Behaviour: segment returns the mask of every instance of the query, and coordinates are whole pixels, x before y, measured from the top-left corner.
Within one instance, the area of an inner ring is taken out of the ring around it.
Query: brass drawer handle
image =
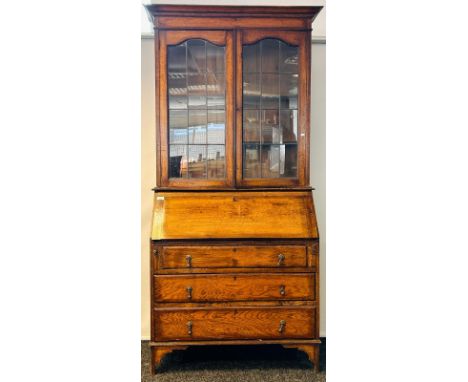
[[[286,292],[285,290],[285,286],[284,285],[280,285],[279,290],[281,296],[285,296]]]
[[[283,333],[285,328],[286,322],[285,320],[281,320],[280,322],[279,329],[278,328],[279,333]]]
[[[190,268],[192,267],[192,257],[189,255],[187,255],[186,258],[187,267]]]
[[[187,299],[191,300],[192,298],[192,290],[193,290],[191,286],[189,286],[186,288],[187,294]]]
[[[191,336],[192,336],[192,329],[193,325],[192,321],[188,321],[187,323],[187,327],[188,335]]]
[[[278,256],[278,266],[282,266],[284,263],[285,258],[284,254],[280,253]]]

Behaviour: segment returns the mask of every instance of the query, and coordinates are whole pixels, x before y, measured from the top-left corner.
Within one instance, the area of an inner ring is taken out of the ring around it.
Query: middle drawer
[[[156,302],[188,302],[221,301],[268,300],[315,300],[315,274],[306,273],[302,274],[214,274],[192,275],[154,275],[154,298]]]

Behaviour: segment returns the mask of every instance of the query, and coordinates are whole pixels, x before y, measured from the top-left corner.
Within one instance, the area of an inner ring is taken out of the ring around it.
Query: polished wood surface
[[[156,127],[156,182],[151,239],[151,323],[152,369],[154,373],[164,356],[174,350],[182,350],[189,346],[258,344],[278,344],[303,350],[317,369],[318,357],[320,304],[319,281],[319,235],[309,179],[310,124],[311,23],[322,7],[284,7],[200,6],[152,4],[146,7],[155,27]],[[199,150],[192,158],[170,145],[192,146],[221,144],[192,140],[183,141],[183,129],[208,129],[208,122],[189,118],[193,110],[212,110],[208,102],[189,103],[190,94],[203,100],[203,91],[208,99],[209,86],[225,88],[225,121],[212,119],[210,123],[224,126],[225,148],[205,160]],[[203,60],[208,60],[208,47],[204,56],[187,49],[192,39],[224,47],[224,80],[208,83],[209,71]],[[278,55],[262,48],[265,41],[278,41]],[[174,55],[175,46],[186,42],[185,54]],[[262,77],[278,79],[278,90]],[[244,101],[249,112],[244,135]],[[268,64],[270,56],[278,57],[277,67]],[[190,83],[189,77],[194,75],[207,80]],[[181,114],[178,110],[185,110],[189,119],[185,125]],[[243,70],[244,61],[260,63],[246,66],[246,74]],[[259,53],[252,53],[252,43],[260,47]],[[189,57],[197,65],[189,69]],[[244,164],[244,147],[248,155]]]
[[[201,193],[196,195],[189,193],[164,193],[155,193],[152,236],[153,240],[181,239],[244,238],[273,238],[277,239],[286,238],[317,238],[318,234],[315,215],[312,204],[311,194],[307,192],[250,192]]]
[[[215,274],[211,275],[154,275],[155,302],[185,302],[208,301],[232,301],[281,300],[315,300],[315,276],[310,274]]]
[[[199,6],[154,4],[145,6],[153,20],[154,27],[158,29],[241,29],[245,28],[286,29],[311,29],[311,23],[322,8],[321,6],[309,7],[273,7],[265,6],[261,7],[257,6],[253,7],[239,6],[217,6],[199,5]]]
[[[172,269],[183,268],[183,269],[198,268],[238,268],[253,267],[280,268],[303,267],[307,266],[307,245],[259,245],[255,246],[249,245],[214,245],[208,246],[166,246],[160,255],[161,259],[160,268]]]
[[[259,308],[251,307],[240,307],[236,308],[184,309],[157,309],[155,317],[155,326],[154,339],[159,340],[186,340],[197,339],[201,340],[220,339],[259,339],[290,338],[313,338],[315,334],[315,319],[314,308],[308,307],[280,308],[273,307],[269,308],[263,307]]]

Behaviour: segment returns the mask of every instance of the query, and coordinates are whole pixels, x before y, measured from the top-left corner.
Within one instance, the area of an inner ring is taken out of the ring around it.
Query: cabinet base
[[[165,356],[175,350],[185,350],[190,346],[237,345],[264,345],[271,344],[280,345],[286,348],[295,348],[306,353],[316,372],[319,372],[319,346],[321,342],[320,340],[265,340],[234,340],[232,341],[198,341],[164,342],[150,342],[151,350],[152,354],[151,359],[151,371],[153,375],[155,374]]]

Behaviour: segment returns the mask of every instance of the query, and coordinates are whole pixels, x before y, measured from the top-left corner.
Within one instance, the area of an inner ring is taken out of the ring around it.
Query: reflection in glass
[[[225,178],[225,145],[207,145],[207,158],[208,174],[208,178]]]
[[[168,80],[168,87],[169,109],[187,109],[187,82],[185,74],[175,73],[170,73]]]
[[[255,44],[253,45],[245,45],[243,48],[243,73],[260,73],[260,44]]]
[[[278,73],[279,65],[279,40],[273,39],[266,39],[261,42],[261,67],[263,73]]]
[[[297,142],[297,126],[298,122],[297,117],[297,110],[280,110],[280,124],[282,131],[282,138],[284,143],[291,142]]]
[[[188,135],[190,144],[206,144],[206,133],[207,119],[206,110],[189,110],[189,124]]]
[[[206,72],[206,46],[205,41],[201,40],[188,40],[187,43],[187,65],[189,73],[202,73]]]
[[[225,47],[215,45],[200,39],[192,39],[178,45],[168,47],[168,92],[169,108],[168,112],[169,122],[169,178],[193,178],[198,179],[214,178],[218,179],[226,177],[225,138],[225,81]]]
[[[171,47],[168,50],[168,73],[186,73],[186,65],[187,61],[186,56],[186,45],[184,42],[183,44]]]
[[[261,93],[260,80],[260,76],[255,74],[253,75],[248,74],[244,74],[243,83],[243,109],[255,109],[260,108],[260,97]]]
[[[265,39],[253,44],[243,46],[243,173],[244,178],[264,178],[297,177],[298,106],[299,56],[299,50],[297,46],[293,46],[277,39]]]
[[[246,178],[260,178],[260,146],[255,144],[244,144],[244,156],[243,154],[244,162],[244,166],[243,173]]]
[[[282,143],[282,138],[279,123],[278,109],[274,109],[272,110],[264,110],[260,113],[262,113],[261,127],[262,143]]]
[[[298,73],[298,47],[289,45],[281,41],[280,44],[280,64],[279,71],[282,73]]]
[[[169,177],[174,178],[185,178],[188,176],[187,171],[187,145],[170,145],[169,170]]]
[[[262,84],[261,93],[262,97],[261,98],[261,106],[263,109],[274,108],[279,108],[279,74],[263,74],[261,78],[261,86]]]
[[[262,145],[261,156],[261,171],[262,177],[268,178],[272,178],[279,177],[280,169],[280,145]]]
[[[279,77],[281,78],[280,83],[280,108],[285,109],[297,109],[298,93],[298,74],[283,74]]]
[[[169,118],[170,124],[169,123],[170,132],[170,142],[176,144],[187,144],[187,129],[188,125],[187,112],[186,110],[170,110],[170,114]]]
[[[188,74],[187,89],[188,87],[188,100],[189,108],[206,108],[206,78],[205,74]]]
[[[225,47],[221,46],[217,46],[209,43],[207,43],[207,71],[215,73],[225,73]]]
[[[208,108],[224,108],[225,100],[225,75],[217,73],[207,73],[207,88],[208,104]]]
[[[208,110],[208,128],[207,133],[208,131],[207,144],[225,144],[225,110]]]
[[[284,152],[284,158],[282,159],[283,167],[283,171],[279,173],[281,177],[297,177],[297,144],[292,144],[290,145],[282,145]]]
[[[206,163],[207,165],[206,158],[206,145],[188,145],[189,151],[188,166],[189,178],[206,178],[207,173]]]
[[[260,142],[260,110],[243,110],[243,142]]]

